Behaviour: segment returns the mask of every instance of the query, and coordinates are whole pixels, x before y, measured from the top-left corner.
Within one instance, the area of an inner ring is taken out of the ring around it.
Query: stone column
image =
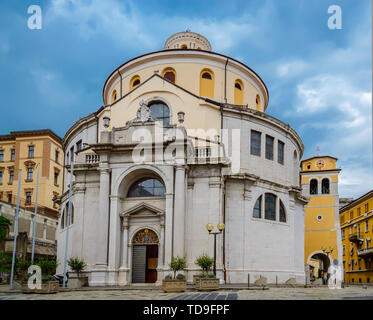
[[[174,256],[178,256],[183,257],[185,253],[184,248],[185,221],[185,166],[176,166],[175,183],[175,191],[174,220],[173,224],[174,228]]]
[[[120,233],[121,229],[120,222],[120,217],[118,211],[118,196],[111,196],[110,199],[111,203],[110,210],[110,222],[109,245],[109,285],[116,285],[117,279],[117,272],[120,265]]]
[[[107,265],[107,253],[108,237],[109,203],[110,173],[110,169],[106,167],[100,169],[100,178],[99,201],[99,208],[97,220],[97,233],[96,231],[97,243],[93,244],[96,248],[96,265]]]
[[[121,266],[119,269],[119,274],[118,283],[121,287],[128,284],[128,275],[129,271],[128,262],[128,251],[129,246],[128,245],[129,241],[128,234],[128,220],[125,216],[122,219],[122,259]]]
[[[160,227],[161,227],[160,231],[160,235],[158,251],[158,257],[157,276],[157,284],[162,284],[164,265],[164,245],[165,239],[164,235],[165,229],[164,216],[161,217]]]

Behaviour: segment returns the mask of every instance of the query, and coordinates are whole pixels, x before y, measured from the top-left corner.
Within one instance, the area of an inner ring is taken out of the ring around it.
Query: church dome
[[[203,36],[197,33],[191,32],[188,28],[185,32],[180,32],[173,35],[168,38],[164,45],[164,49],[196,49],[208,51],[211,51],[211,45],[209,41]]]

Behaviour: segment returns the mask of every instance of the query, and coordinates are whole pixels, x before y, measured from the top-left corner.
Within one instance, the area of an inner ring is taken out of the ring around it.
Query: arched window
[[[138,86],[141,82],[140,77],[137,75],[133,77],[132,78],[130,82],[130,90],[132,90]]]
[[[67,219],[68,221],[68,209],[69,203],[67,203],[64,208],[61,220],[61,229],[63,229],[68,226]],[[72,225],[74,222],[74,207],[72,203],[71,206],[70,223],[69,225]]]
[[[64,209],[62,214],[61,221],[61,229],[64,229],[65,227],[65,211]]]
[[[113,90],[111,97],[111,102],[112,104],[116,102],[117,98],[117,91],[115,90]]]
[[[312,179],[310,182],[310,193],[311,195],[316,194],[318,194],[318,181],[316,179]]]
[[[208,97],[213,98],[214,96],[214,76],[213,72],[207,69],[203,69],[200,75],[200,96]]]
[[[158,120],[162,120],[164,126],[165,125],[169,125],[170,123],[170,112],[168,106],[162,102],[154,102],[149,105],[150,112],[151,110],[151,115],[153,118],[154,119]]]
[[[181,49],[187,49],[187,45],[185,44],[184,43],[181,47]]]
[[[253,213],[253,217],[256,218],[261,218],[261,214],[262,200],[262,196],[260,196],[257,200],[254,207]]]
[[[243,86],[242,81],[238,80],[235,81],[234,90],[234,104],[237,104],[242,105],[243,103]]]
[[[161,197],[165,196],[165,187],[163,183],[159,180],[154,178],[144,178],[139,180],[132,184],[126,196],[130,198],[135,197]]]
[[[281,200],[280,201],[279,216],[279,221],[282,222],[286,222],[286,213],[285,208]]]
[[[261,100],[259,95],[257,93],[256,98],[256,110],[260,110],[259,111],[261,110],[260,103],[261,105]]]
[[[322,181],[322,194],[329,194],[330,192],[330,186],[329,179],[325,178]]]
[[[165,69],[164,69],[162,73],[162,77],[163,77],[171,82],[176,83],[176,71],[172,68],[167,68]]]
[[[265,219],[275,221],[276,219],[276,196],[272,194],[268,193],[266,193],[265,196]]]

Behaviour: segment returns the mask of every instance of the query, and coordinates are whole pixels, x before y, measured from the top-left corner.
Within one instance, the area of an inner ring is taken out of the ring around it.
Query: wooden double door
[[[147,245],[133,245],[132,250],[132,283],[155,283],[157,280],[157,270],[156,270],[158,263],[158,244],[151,244]]]

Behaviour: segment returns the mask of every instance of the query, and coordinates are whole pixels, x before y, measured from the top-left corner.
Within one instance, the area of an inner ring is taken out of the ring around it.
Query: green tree
[[[10,225],[12,224],[10,220],[2,216],[0,216],[0,241],[5,239],[6,236]]]
[[[86,263],[81,259],[77,257],[71,257],[67,262],[69,266],[72,270],[78,274],[78,278],[79,277],[81,272],[85,269],[86,265]]]
[[[171,262],[170,264],[169,262],[169,266],[174,273],[174,279],[176,279],[176,275],[177,271],[183,270],[185,269],[187,264],[186,263],[186,257],[183,257],[183,258],[176,256],[178,257],[172,257]]]
[[[208,272],[211,268],[213,266],[214,262],[213,258],[209,257],[207,254],[203,254],[198,257],[197,258],[195,262],[198,266],[202,268],[202,270],[208,273]]]

